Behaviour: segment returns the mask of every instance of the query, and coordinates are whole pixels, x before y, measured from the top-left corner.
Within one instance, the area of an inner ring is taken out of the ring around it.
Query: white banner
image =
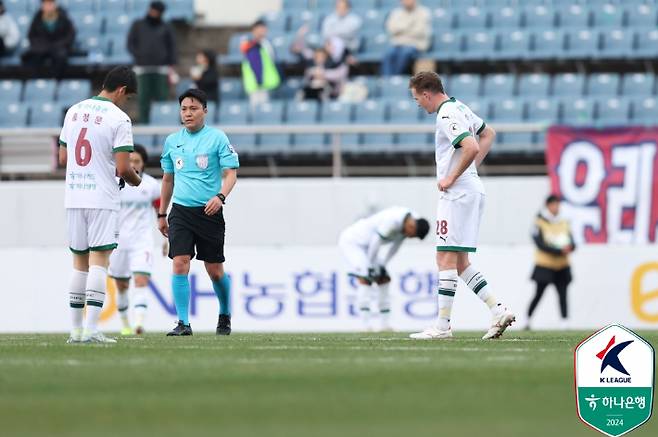
[[[226,269],[233,279],[232,307],[234,331],[248,332],[325,332],[354,331],[362,329],[354,307],[355,287],[347,276],[338,249],[330,246],[290,246],[283,248],[265,247],[228,247]],[[574,281],[569,290],[570,315],[568,327],[592,329],[617,322],[631,328],[658,328],[658,254],[653,246],[632,247],[586,246],[579,248],[573,258]],[[6,310],[0,320],[0,332],[64,332],[69,329],[68,292],[71,258],[67,249],[0,249],[0,264],[9,267],[0,277],[0,300]],[[433,246],[426,242],[403,247],[390,266],[393,279],[391,290],[392,300],[391,323],[396,330],[416,330],[434,323],[436,311],[436,273]],[[529,245],[511,247],[483,246],[471,260],[482,271],[496,296],[517,314],[515,329],[523,328],[528,304],[534,293],[534,285],[529,279],[532,268],[533,248]],[[164,331],[173,327],[176,319],[170,284],[171,260],[158,256],[150,288],[146,327],[148,331]],[[214,331],[219,306],[202,263],[193,260],[191,274],[191,323],[195,331]],[[460,284],[453,309],[453,330],[487,330],[490,316],[486,306],[469,290]],[[533,327],[547,329],[560,327],[556,293],[549,287],[533,318]],[[119,328],[114,287],[110,281],[103,314],[102,330],[115,331]]]

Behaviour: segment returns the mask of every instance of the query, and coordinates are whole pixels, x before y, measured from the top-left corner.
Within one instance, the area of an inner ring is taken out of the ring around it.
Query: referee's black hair
[[[179,100],[179,104],[182,104],[182,101],[186,98],[190,98],[195,99],[201,103],[204,109],[208,108],[207,107],[207,96],[205,92],[199,89],[195,88],[190,88],[180,95]]]
[[[138,90],[137,79],[135,72],[130,67],[124,66],[117,66],[110,71],[105,77],[102,88],[106,91],[111,92],[115,91],[119,88],[125,86],[127,94],[136,94]]]
[[[559,196],[555,194],[550,194],[546,199],[545,204],[548,205],[551,203],[556,202],[560,202],[561,200],[560,196]]]
[[[145,147],[139,144],[135,144],[134,147],[134,152],[139,154],[143,160],[145,167],[148,161],[148,155],[146,150]]]
[[[426,219],[422,218],[420,218],[416,220],[416,236],[421,240],[423,240],[429,232],[429,223]]]

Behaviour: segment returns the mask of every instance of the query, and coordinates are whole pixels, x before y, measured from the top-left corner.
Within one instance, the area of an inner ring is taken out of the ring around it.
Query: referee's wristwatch
[[[158,219],[162,218],[166,218],[167,216],[167,214],[166,213],[162,214],[164,213],[158,213],[157,216]]]
[[[227,204],[226,203],[226,198],[224,194],[220,192],[221,193],[219,193],[215,195],[219,198],[223,205]]]

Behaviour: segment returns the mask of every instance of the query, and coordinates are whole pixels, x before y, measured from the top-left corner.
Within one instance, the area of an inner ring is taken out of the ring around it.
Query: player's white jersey
[[[142,174],[142,183],[138,186],[134,187],[128,185],[121,191],[120,196],[121,207],[119,213],[119,248],[128,250],[137,247],[142,247],[153,248],[153,233],[156,228],[156,211],[153,202],[160,198],[160,184],[156,179],[146,174]]]
[[[341,235],[341,238],[354,244],[364,247],[368,246],[374,235],[378,235],[385,243],[400,242],[406,237],[403,233],[403,226],[405,218],[409,215],[415,217],[415,214],[407,208],[398,206],[388,208],[368,217],[363,218],[346,228]]]
[[[441,104],[437,112],[435,143],[435,155],[438,181],[448,176],[461,159],[461,152],[459,143],[467,136],[476,136],[484,129],[485,125],[484,121],[474,113],[462,102],[453,97]],[[455,182],[451,188],[456,191],[473,191],[484,193],[483,185],[480,179],[474,161]]]
[[[65,208],[106,209],[119,210],[119,191],[116,176],[114,153],[121,151],[132,151],[133,147],[132,125],[129,117],[109,100],[101,97],[93,97],[71,107],[67,112],[59,140],[61,145],[67,148]]]

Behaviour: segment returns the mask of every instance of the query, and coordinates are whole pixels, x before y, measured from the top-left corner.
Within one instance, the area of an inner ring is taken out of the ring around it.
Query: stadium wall
[[[244,26],[249,25],[265,13],[275,11],[281,10],[282,0],[242,0],[239,2],[232,2],[225,0],[195,0],[195,9],[203,18],[200,25],[209,26],[216,26],[237,25]]]

